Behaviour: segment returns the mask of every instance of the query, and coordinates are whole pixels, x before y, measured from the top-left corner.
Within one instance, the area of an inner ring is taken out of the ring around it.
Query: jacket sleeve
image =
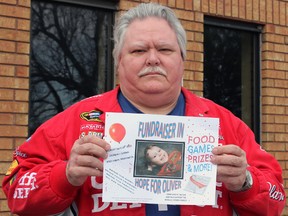
[[[73,143],[69,143],[63,138],[67,136],[67,131],[69,131],[69,135],[73,137],[72,133],[66,128],[65,118],[63,114],[59,114],[45,123],[24,143],[14,152],[13,161],[10,168],[7,172],[2,183],[3,190],[7,197],[9,207],[12,212],[21,215],[50,215],[64,211],[72,202],[76,195],[78,188],[71,185],[66,178],[66,163],[68,159],[71,147]],[[74,141],[79,134],[78,130],[78,134],[74,135]]]
[[[237,119],[234,125],[235,126],[234,131],[236,143],[235,144],[239,145],[246,153],[248,165],[248,169],[252,175],[253,181],[253,186],[246,191],[240,192],[230,192],[231,203],[239,215],[252,216],[262,215],[271,216],[281,215],[281,213],[285,205],[285,193],[283,185],[282,170],[277,160],[270,154],[263,150],[259,144],[255,140],[254,135],[250,128],[241,121]]]

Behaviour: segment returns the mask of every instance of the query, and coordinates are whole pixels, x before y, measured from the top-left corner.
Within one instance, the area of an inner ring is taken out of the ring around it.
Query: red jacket
[[[46,122],[24,143],[14,152],[14,160],[3,181],[3,189],[8,199],[8,203],[12,212],[21,215],[50,215],[66,210],[73,202],[77,207],[79,215],[124,216],[145,216],[145,204],[103,203],[101,199],[102,195],[102,178],[89,177],[82,187],[74,187],[67,181],[65,169],[71,148],[76,139],[88,133],[93,133],[102,137],[104,132],[105,112],[122,112],[117,99],[118,88],[109,92],[83,100],[75,104]],[[253,177],[253,188],[243,192],[229,192],[221,182],[217,183],[217,202],[215,206],[181,206],[181,216],[203,215],[228,216],[233,215],[233,209],[240,215],[249,216],[280,215],[285,203],[285,195],[283,186],[282,171],[278,163],[271,155],[266,152],[255,142],[253,133],[243,122],[228,111],[209,100],[198,97],[187,90],[183,88],[186,104],[186,116],[195,116],[216,117],[220,119],[219,143],[226,144],[236,144],[246,151],[247,160],[249,164],[249,169]]]

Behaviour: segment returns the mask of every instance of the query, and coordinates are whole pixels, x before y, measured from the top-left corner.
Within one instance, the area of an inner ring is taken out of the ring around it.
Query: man
[[[246,125],[227,110],[210,101],[196,96],[181,86],[184,66],[186,39],[185,32],[179,21],[169,8],[150,3],[142,4],[123,15],[117,23],[114,34],[115,38],[115,48],[114,53],[115,67],[119,76],[120,85],[112,91],[84,100],[72,106],[45,123],[22,145],[15,151],[14,160],[3,182],[3,189],[8,198],[9,206],[13,212],[22,215],[50,215],[65,211],[71,215],[100,215],[135,216],[180,215],[184,216],[199,215],[233,215],[237,214],[246,216],[265,215],[280,215],[285,203],[285,198],[281,168],[273,157],[261,149],[254,139],[254,135]],[[219,138],[220,145],[214,148],[212,162],[218,165],[217,174],[217,204],[213,206],[163,206],[155,204],[102,203],[102,183],[103,159],[107,158],[107,152],[110,148],[109,144],[102,139],[104,131],[105,112],[122,112],[187,116],[195,116],[216,117],[220,119]]]

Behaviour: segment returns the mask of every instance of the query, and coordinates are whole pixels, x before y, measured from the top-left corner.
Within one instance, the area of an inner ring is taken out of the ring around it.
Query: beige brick
[[[273,22],[274,24],[278,24],[280,23],[279,8],[279,1],[273,1]]]
[[[267,115],[263,114],[262,117],[262,121],[263,123],[267,123],[272,124],[270,123],[275,123],[275,116],[273,115]]]
[[[175,13],[179,19],[184,20],[193,20],[194,13],[190,12],[192,11],[179,10],[175,10]]]
[[[201,9],[201,0],[194,0],[193,3],[193,10],[196,11],[200,11]]]
[[[0,3],[11,4],[12,5],[16,5],[17,1],[18,0],[0,0]]]
[[[11,160],[12,161],[11,159],[9,162],[5,162],[1,163],[0,170],[0,174],[2,174],[2,175],[6,173],[11,164]]]
[[[0,125],[0,137],[26,137],[27,135],[27,127],[23,126],[9,126],[11,125],[4,126]]]
[[[269,142],[263,144],[263,148],[267,151],[275,151],[273,152],[278,151],[285,151],[285,143],[276,143],[278,144],[272,143],[267,143]]]
[[[15,90],[15,100],[20,101],[29,101],[29,91],[27,90]]]
[[[216,14],[217,12],[217,5],[215,0],[209,0],[209,12],[212,14]]]
[[[12,29],[16,27],[16,20],[15,18],[3,17],[0,16],[0,27],[3,28],[8,28]]]
[[[19,54],[0,53],[0,63],[6,64],[17,65],[29,65],[29,55]]]
[[[262,46],[262,51],[274,51],[274,43],[268,42],[264,42]]]
[[[184,80],[194,80],[194,72],[190,71],[189,71],[186,70],[183,77]]]
[[[24,43],[18,42],[17,45],[17,53],[28,54],[30,53],[30,44],[28,43]]]
[[[288,30],[286,26],[275,25],[275,33],[281,35],[286,35],[287,37],[288,33]]]
[[[198,42],[188,42],[187,45],[187,49],[193,51],[199,52],[203,52],[203,44]]]
[[[280,6],[279,8],[280,10],[279,15],[280,25],[284,25],[282,26],[286,25],[286,7],[288,7],[288,4],[284,2],[280,2]]]
[[[285,125],[283,124],[272,124],[274,125],[270,124],[264,124],[262,128],[264,132],[273,132],[277,133],[281,132],[285,132]]]
[[[176,0],[168,0],[168,6],[174,8],[176,4],[175,1]]]
[[[232,13],[232,0],[224,0],[224,15],[230,17]]]
[[[280,88],[288,88],[288,80],[281,80],[275,79],[275,87]]]
[[[12,125],[14,122],[14,115],[9,113],[0,113],[0,122],[1,122],[0,124],[3,125]],[[0,147],[1,149],[1,144]]]
[[[238,17],[239,15],[239,9],[238,0],[232,0],[232,17]]]
[[[217,0],[216,4],[217,4],[216,8],[217,6],[217,14],[222,15],[224,15],[224,0]]]
[[[16,66],[16,76],[19,77],[29,77],[29,67],[27,66]]]
[[[276,151],[275,156],[277,159],[278,160],[288,160],[288,156],[287,152],[277,152]],[[288,172],[286,172],[286,178],[288,178]]]
[[[269,70],[274,69],[274,62],[269,60],[263,60],[262,63],[262,69],[271,69]]]
[[[10,29],[0,29],[0,39],[16,41],[29,42],[30,40],[30,33],[27,31],[18,31]]]
[[[204,62],[204,56],[202,52],[195,52],[194,55],[194,59],[195,61]]]
[[[31,7],[31,0],[18,0],[18,5],[27,7]]]
[[[273,79],[269,79],[263,78],[262,81],[262,87],[275,87],[275,80]]]
[[[264,132],[262,134],[262,141],[265,142],[271,142],[275,140],[275,138],[274,133],[270,133]]]
[[[202,0],[202,6],[201,4],[202,11],[203,13],[207,13],[209,10],[209,0]]]
[[[259,0],[253,0],[252,6],[253,4],[253,9],[252,14],[253,20],[258,21],[259,21],[259,15],[260,17],[259,12]]]
[[[180,9],[178,8],[184,9],[184,0],[177,0],[176,3],[176,8],[177,8]]]
[[[13,76],[15,73],[15,68],[14,66],[6,65],[1,65],[0,63],[0,76]]]
[[[279,106],[278,106],[267,105],[263,107],[262,110],[264,114],[273,114],[284,115],[285,113],[285,107]]]
[[[0,136],[0,140],[1,146],[0,144],[0,149],[12,149],[14,148],[13,139],[11,138],[1,138]]]
[[[267,23],[273,23],[273,7],[272,2],[273,1],[270,0],[266,1],[266,13]]]
[[[262,93],[263,96],[275,96],[284,97],[285,95],[285,91],[284,89],[270,88],[263,88]]]
[[[31,18],[30,17],[30,8],[21,7],[17,7],[10,5],[3,5],[5,4],[1,5],[0,15],[1,15],[9,17],[28,18],[27,19]]]
[[[25,31],[29,31],[30,29],[30,20],[24,19],[18,19],[17,22],[17,29],[23,30]]]
[[[262,99],[262,104],[265,105],[273,105],[275,102],[275,97],[271,97],[263,96]]]
[[[267,70],[263,70],[262,75],[263,78],[270,78],[281,79],[285,79],[286,72],[282,71]]]
[[[288,116],[275,116],[275,123],[286,124],[288,124]]]
[[[184,1],[185,5],[185,9],[189,11],[191,11],[193,7],[192,4],[194,3],[191,1],[184,0],[186,1]]]
[[[27,137],[23,138],[17,138],[13,139],[15,140],[15,147],[17,147],[24,143],[26,141]],[[27,130],[28,132],[28,127]]]
[[[203,72],[199,72],[195,71],[194,74],[194,78],[195,76],[194,80],[196,81],[200,81],[203,82],[204,77],[204,73]]]
[[[28,89],[29,85],[29,80],[26,78],[20,78],[4,77],[0,77],[0,87],[7,88],[11,88],[24,89]]]
[[[0,40],[0,52],[15,52],[16,50],[16,43],[11,41],[8,41]]]
[[[246,1],[246,19],[248,20],[252,20],[253,18],[253,1]]]
[[[26,102],[20,102],[6,101],[8,102],[4,102],[0,103],[0,112],[7,113],[28,113],[28,103]]]
[[[246,10],[245,5],[246,7],[246,2],[242,0],[243,1],[239,1],[239,18],[244,19],[246,18]]]
[[[266,13],[267,15],[266,10],[266,1],[261,0],[259,1],[260,5],[260,14],[259,12],[260,18],[259,17],[260,21],[261,22],[265,22],[266,20]]]
[[[28,126],[28,115],[26,114],[15,114],[15,119],[16,125],[19,125]]]
[[[11,216],[11,214],[9,210],[8,204],[6,200],[0,200],[0,210],[5,212],[2,214],[1,212],[1,216]]]
[[[0,150],[0,161],[4,161],[9,162],[12,160],[13,150]]]
[[[8,89],[0,89],[0,100],[13,100],[14,98],[14,90]]]
[[[274,69],[278,70],[287,71],[288,66],[288,62],[274,62]]]

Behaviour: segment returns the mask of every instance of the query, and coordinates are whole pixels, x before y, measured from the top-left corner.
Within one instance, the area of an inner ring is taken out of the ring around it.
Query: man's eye
[[[167,48],[163,48],[159,50],[160,52],[167,53],[171,53],[172,51],[172,50]]]
[[[139,49],[135,50],[133,50],[132,53],[141,53],[145,52],[145,50]]]

